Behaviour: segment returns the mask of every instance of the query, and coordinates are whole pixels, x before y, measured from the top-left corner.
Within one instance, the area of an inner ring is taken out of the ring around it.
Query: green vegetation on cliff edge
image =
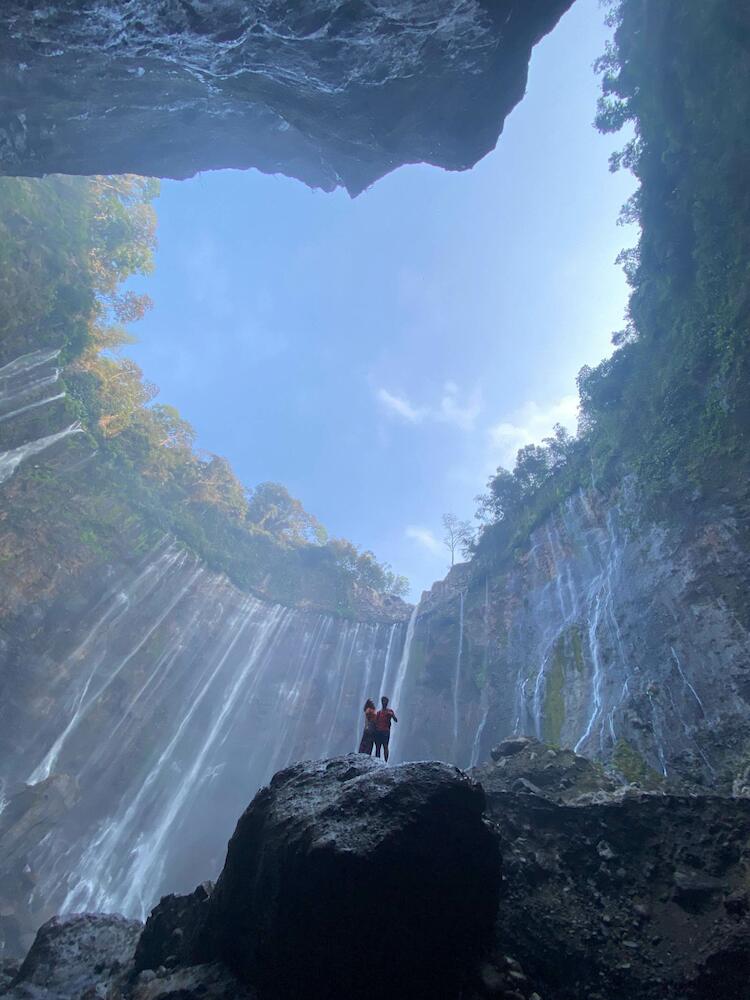
[[[609,134],[631,125],[635,137],[612,157],[612,169],[631,169],[640,185],[623,211],[623,219],[640,223],[640,242],[620,255],[632,291],[624,329],[613,336],[616,352],[594,369],[586,367],[579,374],[580,425],[575,439],[561,428],[541,446],[530,445],[520,451],[514,471],[498,470],[480,501],[479,515],[486,525],[477,547],[479,558],[502,559],[526,542],[530,532],[571,493],[592,485],[607,492],[629,475],[654,517],[699,498],[744,496],[748,473],[750,325],[750,86],[750,18],[746,6],[730,0],[612,0],[607,4],[616,39],[598,62],[603,92],[595,125]]]
[[[286,603],[308,603],[347,614],[355,613],[358,594],[369,591],[399,595],[407,582],[344,539],[328,538],[324,528],[279,484],[267,482],[246,490],[224,458],[196,450],[194,430],[172,406],[154,402],[157,390],[121,351],[133,339],[127,329],[150,305],[148,298],[122,290],[128,277],[152,269],[156,222],[152,203],[158,183],[141,177],[0,179],[0,365],[39,348],[60,349],[67,397],[0,424],[0,451],[55,432],[77,420],[87,433],[76,437],[77,461],[62,463],[54,476],[48,463],[24,463],[4,486],[6,497],[0,557],[15,550],[10,536],[53,539],[69,548],[79,543],[95,558],[113,557],[124,545],[143,547],[168,532],[241,587]]]

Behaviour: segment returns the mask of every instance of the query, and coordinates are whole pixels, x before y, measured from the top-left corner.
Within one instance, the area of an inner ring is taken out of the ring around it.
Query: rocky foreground
[[[18,1000],[186,1000],[318,998],[423,997],[522,1000],[716,1000],[745,996],[750,968],[750,799],[646,791],[620,781],[581,757],[515,737],[493,749],[493,761],[468,775],[448,765],[428,761],[389,768],[359,755],[299,764],[276,775],[245,811],[230,842],[225,867],[215,886],[205,883],[188,896],[165,896],[144,925],[112,915],[86,914],[53,919],[41,928],[23,964],[3,963],[4,996]]]

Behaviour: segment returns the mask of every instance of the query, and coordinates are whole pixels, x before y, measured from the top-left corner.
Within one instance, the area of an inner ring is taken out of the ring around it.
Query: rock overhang
[[[283,173],[328,191],[342,186],[354,196],[401,164],[425,162],[453,170],[468,169],[494,147],[508,114],[524,95],[531,50],[572,4],[572,0],[440,0],[381,0],[369,4],[335,0],[301,0],[295,4],[236,0],[101,0],[83,12],[76,0],[53,0],[42,8],[8,0],[0,33],[4,52],[0,117],[0,173],[8,175],[127,173],[184,178],[203,170],[231,167]]]

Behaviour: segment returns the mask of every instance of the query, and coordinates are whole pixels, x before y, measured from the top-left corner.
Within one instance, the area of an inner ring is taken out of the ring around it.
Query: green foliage
[[[150,305],[149,298],[121,290],[124,280],[152,269],[157,217],[151,204],[158,191],[158,182],[134,176],[32,180],[0,179],[0,364],[43,346],[63,349],[66,399],[0,426],[0,449],[30,439],[54,432],[77,418],[87,432],[85,475],[59,483],[41,468],[21,466],[9,488],[11,495],[29,497],[24,485],[34,479],[33,504],[29,511],[15,511],[14,522],[41,515],[104,558],[111,548],[118,526],[138,521],[147,526],[137,534],[145,539],[169,531],[240,586],[288,603],[309,602],[350,614],[357,587],[403,595],[409,583],[376,560],[373,554],[340,540],[328,541],[326,531],[281,484],[267,483],[246,490],[223,457],[195,450],[195,431],[172,406],[153,402],[158,390],[145,380],[139,366],[119,352],[134,339],[125,326],[139,319]]]
[[[38,348],[61,347],[66,358],[80,352],[88,334],[88,321],[95,301],[90,281],[88,256],[83,251],[86,240],[86,182],[80,178],[52,177],[45,180],[27,179],[1,179],[0,184],[0,343],[3,359],[8,360]]]
[[[646,761],[636,748],[626,740],[620,739],[616,743],[613,753],[612,762],[614,766],[629,783],[635,783],[647,789],[657,789],[663,787],[664,782],[663,777],[649,766]]]
[[[641,224],[638,245],[619,257],[632,290],[624,329],[614,334],[615,354],[595,368],[584,367],[579,374],[580,415],[578,437],[521,449],[514,471],[499,470],[480,499],[478,516],[486,523],[477,552],[493,559],[508,557],[561,499],[586,484],[608,489],[630,473],[655,516],[670,512],[676,503],[687,503],[698,488],[706,497],[720,489],[742,494],[748,479],[750,320],[750,139],[750,64],[747,58],[747,15],[733,0],[609,0],[609,22],[615,27],[615,41],[596,64],[603,84],[595,123],[602,132],[613,133],[630,124],[635,134],[611,160],[612,169],[631,169],[640,183],[636,194],[623,209],[622,220]]]

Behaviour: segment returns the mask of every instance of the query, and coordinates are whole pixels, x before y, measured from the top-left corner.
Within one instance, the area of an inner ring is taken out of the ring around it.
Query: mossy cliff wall
[[[527,733],[592,756],[623,760],[626,747],[643,762],[643,769],[669,777],[680,773],[708,783],[733,781],[750,747],[750,626],[746,596],[750,580],[748,527],[735,498],[722,505],[675,511],[672,523],[646,519],[632,487],[606,496],[590,491],[576,494],[533,533],[527,548],[513,561],[497,568],[474,563],[460,565],[423,597],[417,617],[402,705],[400,753],[407,757],[439,756],[465,766],[486,759],[491,746],[510,732]]]

